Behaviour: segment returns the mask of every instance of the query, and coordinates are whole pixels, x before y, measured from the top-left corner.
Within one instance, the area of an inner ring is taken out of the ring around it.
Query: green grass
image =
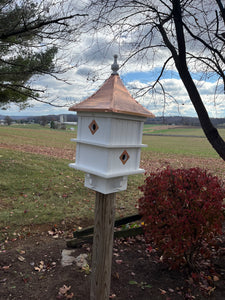
[[[22,123],[24,124],[14,123],[16,124],[11,124],[10,127],[13,128],[29,129],[39,129],[37,130],[44,129],[49,129],[49,126],[48,125],[44,126],[42,126],[39,124],[28,124]]]
[[[169,129],[154,129],[160,126],[145,125],[143,132],[151,134],[163,134],[163,136],[143,135],[143,143],[148,145],[148,147],[143,149],[143,151],[150,151],[155,153],[170,154],[190,156],[198,157],[213,158],[217,158],[219,157],[206,138],[203,131],[200,127],[173,128]],[[221,136],[225,138],[225,129],[219,129]]]
[[[143,133],[154,134],[173,135],[195,136],[198,137],[205,137],[205,135],[201,127],[179,127],[164,129],[159,129],[160,126],[158,125],[145,124],[143,129]],[[225,137],[225,129],[219,129],[220,134],[224,137]]]
[[[150,151],[156,153],[169,154],[173,154],[189,156],[202,157],[208,157],[217,158],[219,157],[215,150],[211,146],[206,138],[184,137],[179,137],[159,136],[143,136],[143,143],[149,146],[141,151]]]
[[[6,143],[12,145],[16,144],[17,145],[43,146],[60,148],[65,147],[69,147],[73,148],[73,143],[71,143],[70,139],[76,137],[76,131],[72,131],[54,130],[34,124],[29,125],[25,125],[24,128],[13,126],[1,126],[0,131],[1,143]]]
[[[77,218],[83,217],[85,212],[86,218],[92,218],[93,208],[93,201],[84,201],[90,198],[90,191],[84,188],[83,183],[83,174],[68,167],[68,161],[44,156],[24,153],[16,151],[0,150],[0,170],[1,168],[0,181],[1,199],[0,204],[1,208],[0,213],[0,223],[2,227],[10,225],[24,225],[39,224],[57,222],[66,218],[73,218],[75,213]]]
[[[10,127],[25,129],[39,129],[37,130],[44,129],[48,129],[50,128],[49,125],[41,126],[43,125],[37,124],[24,124],[26,123],[22,124],[16,123],[15,124],[11,124]],[[77,127],[76,125],[72,125],[66,124],[66,129],[69,130],[72,126],[75,130]],[[59,130],[61,131],[60,128]]]
[[[47,156],[25,153],[13,150],[0,149],[0,227],[2,234],[0,240],[17,232],[33,230],[43,224],[49,224],[50,228],[54,224],[61,224],[62,221],[67,224],[75,228],[80,225],[93,223],[94,213],[95,192],[84,187],[84,173],[71,169],[68,165],[71,161],[51,158]],[[137,212],[135,206],[140,195],[137,188],[142,182],[143,176],[131,176],[128,190],[120,193],[118,192],[116,213],[117,217]]]

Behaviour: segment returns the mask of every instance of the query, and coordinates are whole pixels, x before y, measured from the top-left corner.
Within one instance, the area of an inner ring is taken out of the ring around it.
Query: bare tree
[[[4,118],[5,123],[9,126],[10,124],[11,126],[12,121],[13,121],[11,117],[7,116]]]
[[[218,83],[218,88],[223,85],[225,91],[225,76],[224,72],[225,60],[224,52],[225,46],[225,32],[224,28],[225,20],[225,10],[224,5],[221,0],[109,0],[90,0],[91,3],[89,7],[90,11],[95,14],[95,21],[92,23],[95,30],[110,30],[114,36],[126,49],[127,56],[123,63],[135,58],[138,63],[142,62],[151,66],[158,51],[164,53],[161,57],[162,62],[160,70],[154,84],[141,90],[143,94],[148,93],[154,89],[159,84],[165,96],[166,92],[160,80],[167,68],[173,65],[176,69],[185,87],[191,101],[199,118],[202,127],[207,138],[213,147],[223,160],[225,160],[225,143],[212,123],[210,119],[204,103],[204,96],[200,94],[199,89],[193,77],[193,73],[195,72],[206,78],[212,76],[216,76]],[[214,94],[222,92],[216,89]]]

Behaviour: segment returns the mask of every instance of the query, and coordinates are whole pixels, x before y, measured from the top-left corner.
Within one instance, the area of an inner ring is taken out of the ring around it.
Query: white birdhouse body
[[[139,168],[141,148],[146,145],[141,144],[142,131],[145,118],[136,116],[137,117],[113,113],[98,113],[78,112],[78,129],[76,143],[77,141],[76,156],[76,164],[70,164],[70,166],[83,171],[106,179],[136,174],[144,172],[144,170]]]
[[[142,144],[142,136],[143,124],[147,117],[154,117],[151,113],[134,100],[126,89],[118,75],[113,73],[110,77],[95,94],[82,102],[70,108],[70,110],[77,111],[78,117],[78,124],[77,139],[76,156],[76,162],[69,165],[86,173],[85,180],[85,186],[102,193],[107,194],[125,190],[127,187],[127,176],[144,172],[144,170],[139,168],[140,160],[141,148],[146,146]]]

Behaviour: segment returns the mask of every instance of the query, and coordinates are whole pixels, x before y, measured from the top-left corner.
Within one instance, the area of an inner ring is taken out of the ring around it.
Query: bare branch
[[[61,24],[61,21],[63,21],[75,18],[76,17],[83,17],[88,15],[86,14],[73,14],[73,15],[62,17],[45,21],[40,21],[36,20],[29,24],[25,24],[27,25],[23,27],[16,30],[16,28],[14,31],[0,34],[0,40],[5,40],[12,36],[18,36],[18,35],[33,31],[47,26],[48,25],[52,24],[56,24],[66,26],[68,26],[68,24],[63,22]]]

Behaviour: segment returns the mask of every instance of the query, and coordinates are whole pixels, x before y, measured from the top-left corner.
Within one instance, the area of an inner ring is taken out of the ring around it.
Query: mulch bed
[[[77,266],[75,262],[68,266],[62,266],[61,262],[62,258],[62,250],[67,249],[66,244],[66,237],[68,237],[68,233],[58,231],[54,235],[50,229],[48,234],[42,233],[8,242],[6,245],[1,244],[0,263],[0,299],[68,299],[85,300],[89,299],[90,278],[91,274],[89,267],[82,269]],[[191,274],[184,270],[169,270],[168,266],[162,262],[156,250],[149,253],[142,235],[135,238],[117,239],[114,241],[111,288],[111,299],[121,300],[130,299],[140,300],[155,299],[175,300],[178,299],[210,299],[221,300],[225,298],[225,244],[221,240],[220,251],[221,256],[214,261],[215,270],[211,270],[208,266],[201,275],[200,280],[197,280],[195,273]],[[86,252],[88,264],[91,265],[91,244],[86,244],[79,248],[75,249],[71,255],[75,257]]]

